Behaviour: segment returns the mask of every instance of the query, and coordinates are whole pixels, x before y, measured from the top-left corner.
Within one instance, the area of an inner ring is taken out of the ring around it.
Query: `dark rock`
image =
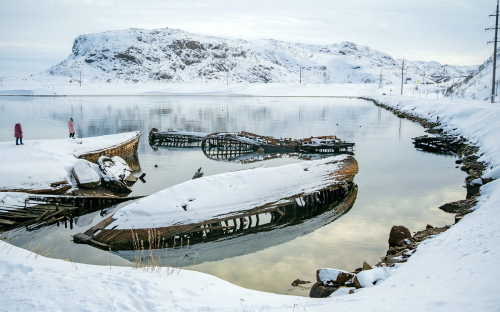
[[[350,289],[349,292],[349,294],[354,294],[354,289]]]
[[[461,161],[463,160],[459,159],[455,161],[456,164],[460,164],[463,162]]]
[[[431,225],[429,223],[426,227],[426,229],[430,229],[435,228]]]
[[[298,279],[297,279],[293,281],[291,285],[294,286],[298,286],[298,285],[311,283],[310,281],[306,281]]]
[[[332,293],[338,289],[338,287],[334,287],[326,286],[322,285],[320,282],[316,282],[311,288],[309,296],[312,298],[324,298],[330,296]]]
[[[403,226],[393,226],[390,233],[389,241],[389,245],[392,246],[397,246],[401,240],[409,238],[413,237],[412,236],[408,228],[407,228]]]
[[[472,210],[470,209],[475,206],[477,202],[475,198],[470,199],[462,200],[445,204],[438,208],[442,210],[449,213],[461,213]]]
[[[359,268],[355,269],[356,270],[352,273],[355,274],[356,274],[362,271],[364,269],[362,268]]]
[[[493,178],[482,178],[482,184],[484,185],[493,181]]]

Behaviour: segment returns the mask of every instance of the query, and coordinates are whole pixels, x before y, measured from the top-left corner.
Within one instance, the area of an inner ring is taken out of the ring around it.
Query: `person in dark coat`
[[[15,125],[15,129],[16,145],[22,145],[24,144],[22,142],[23,134],[22,128],[20,123],[18,123]],[[19,140],[20,140],[20,144],[19,144]]]
[[[74,138],[75,132],[75,128],[74,130],[75,123],[73,122],[73,118],[70,118],[70,121],[68,121],[69,132],[69,136],[70,138]]]

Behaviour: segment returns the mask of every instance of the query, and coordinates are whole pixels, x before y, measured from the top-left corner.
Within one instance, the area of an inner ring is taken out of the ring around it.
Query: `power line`
[[[483,46],[478,50],[474,53],[469,56],[469,57],[465,59],[461,62],[458,64],[457,65],[457,66],[462,64],[471,58],[482,52],[487,48],[489,47],[488,44],[486,44]]]
[[[489,6],[490,4],[488,3],[479,11],[477,15],[476,15],[465,24],[464,25],[464,26],[453,35],[449,38],[449,40],[443,45],[448,45],[457,34],[461,33],[462,30],[467,26],[474,20],[481,16],[485,8]]]
[[[470,34],[457,45],[452,49],[447,53],[451,53],[453,51],[464,42],[480,28],[490,19],[488,18],[480,25]],[[451,59],[449,58],[444,62],[442,63],[448,63],[449,61],[461,53],[460,51],[459,53],[451,58]]]
[[[479,40],[485,37],[487,33],[483,33],[483,35],[479,37],[478,37],[465,48],[462,50],[457,54],[450,59],[449,58],[447,62],[449,62],[454,59],[458,56],[462,54],[464,51],[468,49],[475,43]]]

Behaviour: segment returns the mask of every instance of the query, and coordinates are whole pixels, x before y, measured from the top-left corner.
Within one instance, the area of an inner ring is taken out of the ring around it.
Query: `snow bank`
[[[252,169],[226,173],[210,176],[188,181],[171,187],[139,200],[118,211],[114,216],[116,220],[107,228],[120,229],[164,227],[183,224],[189,224],[209,220],[218,216],[239,212],[274,203],[278,203],[298,194],[308,194],[338,183],[344,183],[342,174],[338,171],[342,166],[344,161],[353,157],[344,155],[334,157],[271,168],[260,167]]]
[[[50,189],[50,184],[54,182],[63,181],[70,181],[70,172],[76,161],[78,156],[97,150],[103,149],[117,145],[133,138],[139,132],[131,132],[118,134],[78,139],[30,140],[24,140],[24,145],[15,145],[15,141],[9,142],[0,142],[0,189],[8,190],[23,189],[31,190]]]

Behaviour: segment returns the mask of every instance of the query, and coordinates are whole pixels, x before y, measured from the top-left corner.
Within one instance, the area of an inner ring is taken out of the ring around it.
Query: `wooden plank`
[[[0,224],[13,225],[18,224],[18,222],[9,220],[3,219],[0,218]]]

